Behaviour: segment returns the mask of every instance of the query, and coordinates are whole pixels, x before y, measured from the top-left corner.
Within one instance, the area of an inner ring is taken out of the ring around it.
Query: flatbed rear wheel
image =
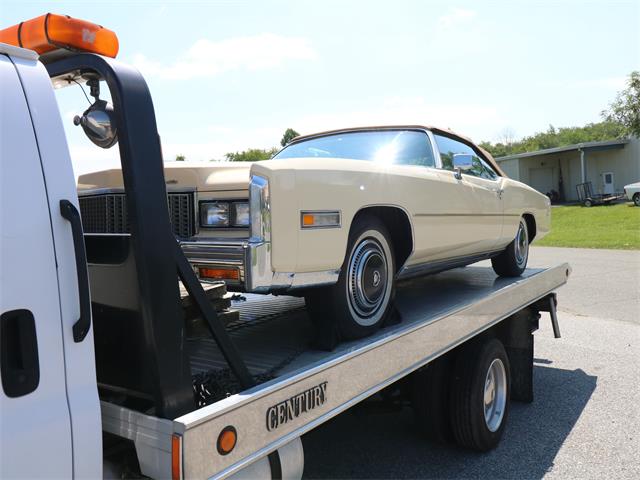
[[[503,345],[498,339],[493,338],[483,342],[477,341],[464,348],[457,356],[451,390],[451,425],[455,441],[461,446],[479,451],[488,451],[496,447],[502,436],[509,410],[510,400],[510,364]]]

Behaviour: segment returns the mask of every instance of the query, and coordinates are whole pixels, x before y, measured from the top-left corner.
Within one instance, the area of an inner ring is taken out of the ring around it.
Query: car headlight
[[[232,223],[234,226],[243,227],[249,226],[250,222],[250,217],[249,202],[234,202],[232,205]]]
[[[229,212],[229,203],[221,202],[200,202],[200,224],[204,227],[228,227],[230,223]]]

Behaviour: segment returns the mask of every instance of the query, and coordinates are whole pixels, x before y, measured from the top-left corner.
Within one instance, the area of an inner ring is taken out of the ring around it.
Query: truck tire
[[[529,234],[526,220],[521,218],[519,224],[518,230],[514,239],[503,252],[491,259],[492,267],[497,275],[507,277],[516,277],[521,275],[526,268],[529,250]]]
[[[451,359],[449,355],[445,355],[428,364],[428,366],[411,374],[410,389],[410,397],[411,405],[414,411],[417,425],[421,433],[429,440],[441,443],[453,441],[450,419],[450,391]]]
[[[395,263],[390,236],[384,224],[374,215],[363,214],[357,217],[350,230],[347,251],[337,283],[330,286],[308,291],[305,296],[309,312],[318,330],[321,348],[332,349],[339,339],[355,339],[365,337],[373,333],[382,325],[389,314],[395,293]]]
[[[489,451],[497,446],[503,434],[509,410],[510,398],[510,367],[508,358],[503,345],[498,339],[493,338],[483,342],[475,342],[461,351],[457,358],[452,379],[451,398],[451,426],[456,443],[463,447],[483,452]]]

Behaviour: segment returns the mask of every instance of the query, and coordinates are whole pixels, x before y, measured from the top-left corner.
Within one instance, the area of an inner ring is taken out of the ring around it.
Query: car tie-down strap
[[[179,276],[187,291],[191,297],[193,302],[199,310],[219,348],[230,368],[236,376],[242,388],[247,389],[254,386],[255,382],[240,354],[235,345],[232,341],[205,293],[191,266],[185,256],[178,242],[175,242],[174,254]]]

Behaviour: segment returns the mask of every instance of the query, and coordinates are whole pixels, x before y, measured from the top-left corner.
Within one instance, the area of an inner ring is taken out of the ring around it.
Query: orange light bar
[[[233,280],[240,281],[239,270],[236,268],[222,268],[218,267],[214,268],[206,267],[199,267],[198,269],[200,278],[203,278],[219,280]]]
[[[39,17],[18,24],[0,31],[0,42],[33,50],[42,55],[58,49],[64,49],[74,51],[89,52],[115,58],[119,49],[119,43],[115,33],[99,25],[82,20],[75,19],[68,16],[48,13]]]

